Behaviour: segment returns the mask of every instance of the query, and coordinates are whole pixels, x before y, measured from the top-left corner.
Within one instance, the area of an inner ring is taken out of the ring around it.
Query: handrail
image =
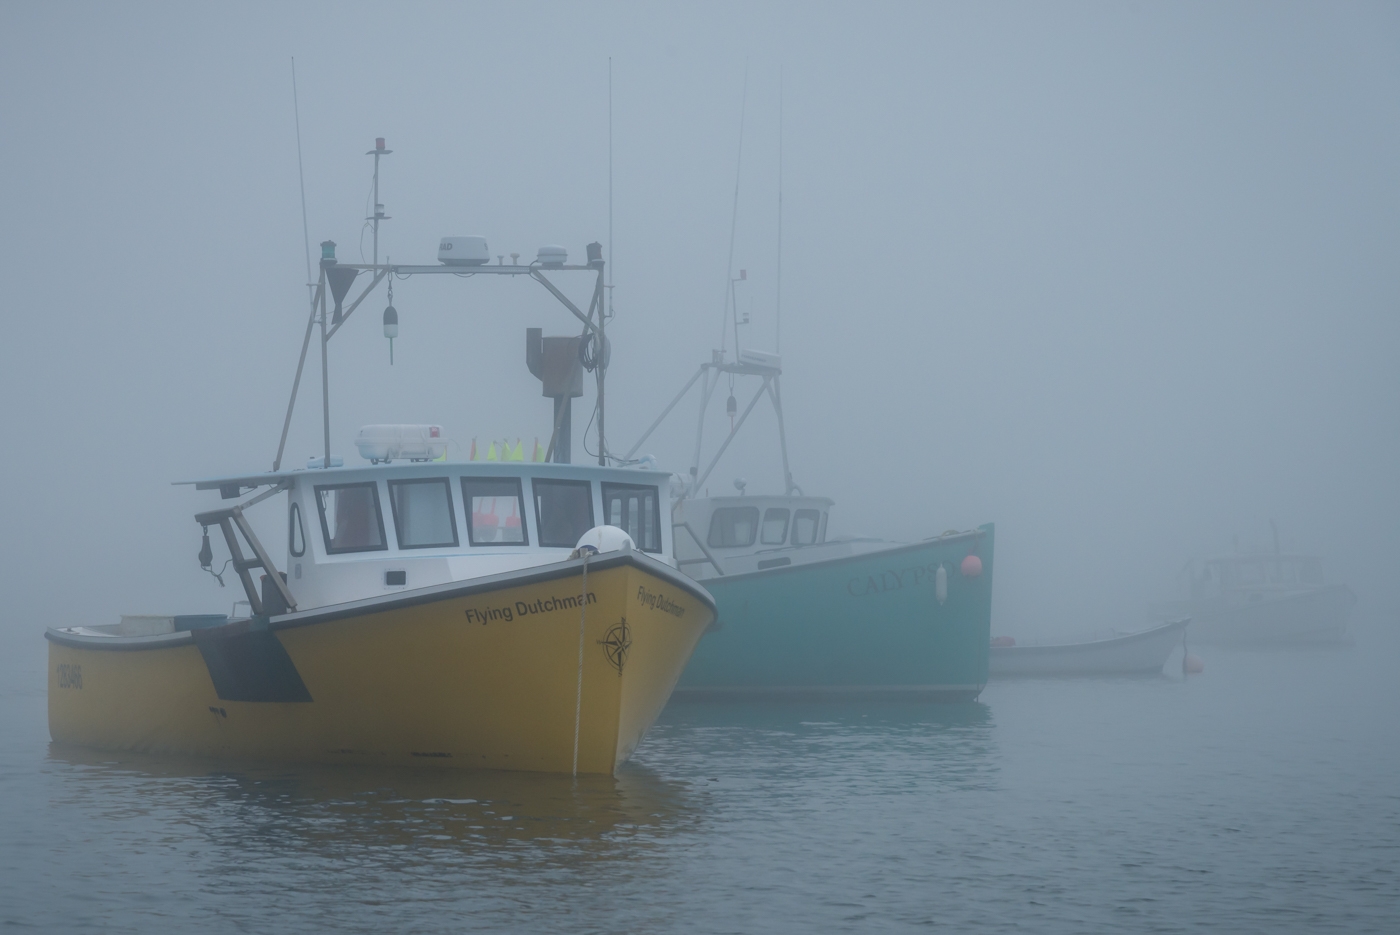
[[[673,529],[684,529],[703,553],[705,559],[682,560],[677,557],[677,564],[693,564],[708,561],[715,569],[717,575],[722,577],[726,574],[715,558],[687,521],[677,523],[673,522]]]

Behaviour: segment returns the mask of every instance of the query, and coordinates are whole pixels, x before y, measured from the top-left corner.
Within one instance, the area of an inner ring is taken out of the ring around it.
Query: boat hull
[[[1204,601],[1185,604],[1192,616],[1191,641],[1219,645],[1248,646],[1334,644],[1346,640],[1349,622],[1356,603],[1356,596],[1347,585],[1336,584],[1275,596],[1260,596],[1254,599],[1223,601]]]
[[[571,562],[274,618],[116,645],[50,630],[49,717],[53,740],[103,748],[235,757],[572,772],[577,718],[577,772],[611,774],[626,760],[664,705],[699,637],[714,619],[713,604],[703,590],[667,566],[631,552],[591,560],[584,589],[582,561]]]
[[[806,564],[706,579],[705,586],[715,598],[720,617],[714,629],[701,640],[677,688],[677,697],[908,695],[951,701],[975,698],[986,684],[990,633],[994,527],[990,523],[973,532]],[[981,561],[981,575],[969,578],[960,571],[963,560],[974,551]],[[946,599],[937,600],[937,570],[941,564],[947,579]]]
[[[1160,673],[1170,654],[1181,645],[1188,621],[1182,620],[1160,625],[1144,631],[1117,637],[1080,643],[1039,646],[992,646],[990,652],[989,669],[991,677],[1147,674]]]

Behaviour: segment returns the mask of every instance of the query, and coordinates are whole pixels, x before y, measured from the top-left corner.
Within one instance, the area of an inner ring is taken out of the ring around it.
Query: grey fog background
[[[485,234],[495,255],[608,239],[608,57],[613,65],[615,213],[610,446],[622,453],[718,341],[744,80],[748,91],[735,267],[745,269],[746,344],[771,351],[775,338],[779,75],[784,89],[783,377],[794,474],[806,492],[836,498],[831,531],[914,538],[994,520],[999,525],[994,631],[1021,636],[1136,624],[1188,558],[1264,542],[1274,518],[1288,547],[1325,554],[1330,575],[1356,588],[1363,622],[1395,617],[1400,559],[1397,422],[1400,276],[1400,12],[1385,4],[557,4],[77,5],[10,3],[0,9],[0,126],[4,130],[0,369],[6,456],[0,499],[4,653],[34,681],[41,677],[42,626],[114,621],[117,613],[223,611],[236,596],[198,571],[196,512],[214,501],[170,481],[270,468],[305,317],[304,262],[289,65],[297,57],[310,234],[358,260],[375,136],[385,136],[383,251],[396,261],[433,262],[440,235]],[[549,405],[523,364],[523,328],[569,333],[572,321],[540,287],[525,282],[411,281],[395,285],[402,330],[391,369],[373,298],[332,344],[333,450],[350,460],[357,426],[377,421],[442,422],[463,458],[472,438],[548,439]],[[743,474],[751,492],[780,489],[771,418],[761,411],[708,484],[717,493]],[[310,368],[286,460],[297,465],[319,450],[318,374]],[[645,447],[675,471],[686,468],[694,407]],[[283,555],[279,511],[265,506],[261,527]],[[576,404],[576,440],[588,414],[588,398]]]

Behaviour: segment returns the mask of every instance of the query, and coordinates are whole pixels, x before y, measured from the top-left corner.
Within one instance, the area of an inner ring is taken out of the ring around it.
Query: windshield
[[[528,545],[528,539],[523,521],[523,500],[520,480],[516,478],[464,478],[462,480],[463,497],[467,507],[469,540],[473,546],[488,545]]]
[[[745,547],[753,545],[756,537],[759,520],[759,511],[757,507],[722,507],[715,510],[713,514],[708,535],[708,545],[713,548]]]
[[[574,548],[583,534],[594,525],[591,486],[587,481],[537,480],[532,481],[538,525],[539,544],[546,547]]]
[[[376,484],[371,482],[331,486],[316,486],[316,492],[320,517],[327,553],[333,553],[382,550],[387,549]]]
[[[639,549],[650,552],[661,552],[661,544],[658,489],[649,485],[631,485],[604,483],[602,487],[605,522],[625,530]]]
[[[440,547],[456,547],[458,541],[448,478],[430,478],[389,482],[390,497],[399,547],[405,549]]]

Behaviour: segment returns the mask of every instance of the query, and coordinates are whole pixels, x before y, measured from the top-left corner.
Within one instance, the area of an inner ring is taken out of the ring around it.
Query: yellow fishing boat
[[[590,244],[588,266],[566,266],[556,246],[531,265],[480,265],[471,272],[528,277],[544,284],[585,324],[580,337],[545,339],[531,328],[526,360],[556,402],[548,461],[500,460],[448,462],[440,426],[366,426],[356,442],[368,464],[346,467],[329,450],[329,399],[323,405],[327,451],[300,470],[281,469],[281,446],[272,471],[195,481],[195,486],[242,502],[196,515],[204,533],[200,564],[215,574],[209,529],[220,531],[251,611],[243,619],[214,615],[129,616],[112,625],[49,628],[49,724],[53,740],[99,748],[253,758],[611,774],[628,758],[664,705],[716,610],[709,594],[676,568],[669,524],[661,521],[670,475],[638,464],[611,464],[599,421],[599,466],[568,464],[568,404],[581,390],[583,367],[595,372],[600,407],[607,346],[603,332],[601,251]],[[431,267],[340,266],[327,243],[301,358],[319,324],[324,368],[327,341],[384,277],[463,272],[451,257]],[[286,559],[280,570],[254,532],[244,511],[285,493]],[[596,273],[594,300],[585,316],[544,275],[545,268]],[[356,274],[376,275],[346,312],[341,304]],[[445,239],[443,253],[461,252]]]
[[[627,758],[664,705],[697,641],[714,616],[711,598],[665,561],[659,519],[632,523],[640,542],[609,526],[593,537],[621,548],[571,559],[569,547],[538,545],[541,536],[584,536],[593,515],[618,514],[624,505],[657,513],[664,476],[656,472],[549,464],[510,465],[478,462],[299,471],[261,479],[289,493],[289,592],[298,609],[230,621],[220,616],[131,617],[113,626],[50,629],[49,714],[53,739],[107,748],[297,759],[415,763],[571,772],[610,773]],[[505,528],[484,528],[483,518],[508,509],[525,520],[507,540]],[[242,532],[241,513],[229,509],[199,519]],[[263,610],[281,598],[263,575]],[[492,574],[471,574],[484,565],[520,566]],[[380,503],[396,504],[390,522],[380,523]],[[416,544],[435,533],[449,540],[423,549]],[[580,529],[566,530],[562,510],[572,510]],[[332,595],[370,592],[375,596],[337,602]],[[471,531],[458,546],[449,542],[456,528]]]

